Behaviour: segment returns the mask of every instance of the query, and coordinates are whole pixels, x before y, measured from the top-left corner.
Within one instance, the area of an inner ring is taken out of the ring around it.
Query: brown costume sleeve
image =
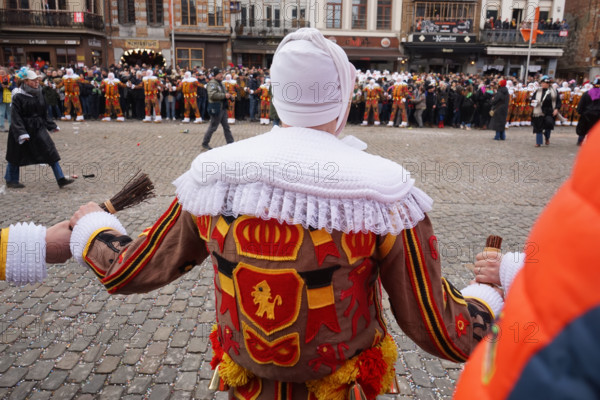
[[[109,292],[115,294],[144,293],[163,286],[178,278],[203,261],[208,255],[205,242],[200,237],[195,217],[182,209],[178,202],[174,201],[169,208],[152,227],[145,230],[139,237],[134,240],[111,229],[97,231],[88,243],[88,248],[84,255],[84,260],[96,274]]]
[[[430,220],[427,217],[411,230],[404,230],[400,235],[383,237],[379,246],[381,261],[381,279],[384,287],[389,295],[394,315],[401,329],[423,349],[437,356],[456,362],[465,361],[473,349],[489,330],[493,319],[493,314],[486,304],[473,298],[465,299],[460,292],[441,276],[441,266],[437,243]]]

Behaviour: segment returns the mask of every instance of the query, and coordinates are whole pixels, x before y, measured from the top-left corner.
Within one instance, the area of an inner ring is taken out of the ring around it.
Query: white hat
[[[273,102],[281,121],[289,125],[299,127],[308,127],[321,125],[337,119],[336,135],[342,130],[346,122],[345,116],[354,86],[354,81],[356,70],[341,47],[326,38],[315,28],[301,28],[285,37],[277,48],[270,71],[272,80]]]
[[[30,80],[34,80],[38,79],[39,76],[32,70],[28,70],[26,76],[22,79]]]

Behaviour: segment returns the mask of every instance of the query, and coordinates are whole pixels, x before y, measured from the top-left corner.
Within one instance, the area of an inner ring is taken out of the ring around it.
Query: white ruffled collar
[[[281,128],[276,127],[270,132],[203,153],[194,160],[190,169],[175,181],[176,193],[184,209],[195,215],[252,215],[263,218],[275,218],[283,222],[330,230],[374,232],[378,234],[397,233],[404,229],[414,227],[431,208],[432,200],[415,186],[408,172],[395,162],[353,148],[329,133],[299,127]]]

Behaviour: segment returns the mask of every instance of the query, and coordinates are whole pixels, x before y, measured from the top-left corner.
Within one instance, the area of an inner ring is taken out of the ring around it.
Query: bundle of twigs
[[[119,211],[135,206],[148,199],[155,197],[154,185],[147,175],[138,170],[134,175],[124,186],[118,193],[111,198],[100,205],[104,210],[113,214]]]

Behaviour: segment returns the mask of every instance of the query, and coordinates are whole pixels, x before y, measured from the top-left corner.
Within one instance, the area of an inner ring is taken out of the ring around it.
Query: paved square
[[[215,395],[208,391],[211,351],[208,338],[214,318],[214,297],[212,291],[212,268],[197,267],[181,279],[159,290],[146,294],[126,296],[109,296],[93,274],[71,260],[64,265],[51,265],[46,282],[19,288],[0,282],[0,398],[21,399],[192,399],[226,399],[223,393]],[[439,243],[445,276],[458,288],[464,287],[472,277],[463,264],[471,261],[484,246],[486,235],[495,234],[504,237],[503,250],[516,251],[526,246],[536,252],[535,244],[526,244],[527,235],[535,219],[570,172],[577,150],[574,128],[560,127],[553,133],[550,146],[535,148],[531,128],[510,128],[505,142],[492,141],[494,131],[446,129],[409,129],[349,126],[345,131],[368,143],[370,152],[397,161],[411,171],[417,184],[434,199],[434,210],[430,213]],[[33,166],[20,169],[25,190],[0,188],[0,220],[2,226],[21,221],[32,221],[48,226],[67,218],[86,201],[104,201],[121,188],[131,173],[138,168],[148,173],[156,185],[158,196],[150,202],[120,213],[118,217],[131,235],[136,235],[155,221],[173,199],[172,181],[187,169],[200,150],[202,136],[208,125],[183,125],[178,123],[146,124],[130,121],[123,123],[81,122],[60,123],[62,131],[53,135],[65,174],[80,176],[75,183],[59,190],[49,166]],[[419,349],[390,321],[390,328],[400,348],[400,358],[396,366],[401,395],[381,398],[431,399],[450,398],[462,365],[440,360]],[[231,128],[237,141],[269,130],[257,124],[241,123]],[[225,145],[220,127],[213,137],[212,147]],[[1,139],[0,151],[5,154],[6,140]]]

